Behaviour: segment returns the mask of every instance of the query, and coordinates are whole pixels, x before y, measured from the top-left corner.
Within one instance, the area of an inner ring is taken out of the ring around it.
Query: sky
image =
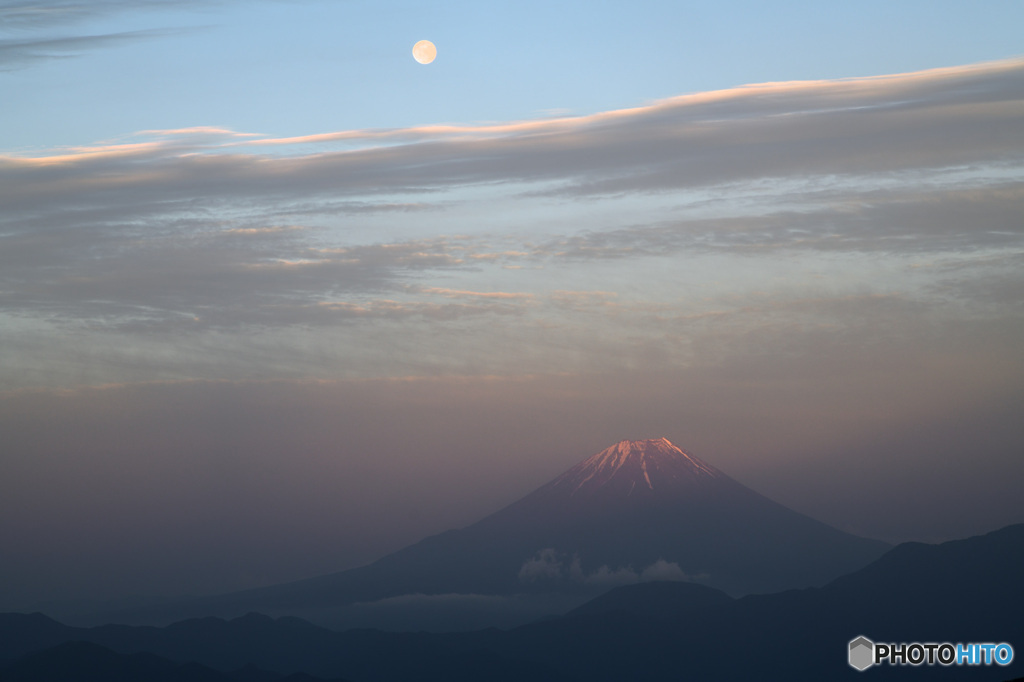
[[[50,601],[214,593],[309,577],[362,564],[430,534],[472,523],[618,440],[663,437],[783,504],[850,532],[890,541],[937,541],[981,533],[1024,520],[1024,60],[1021,2],[447,2],[218,0],[0,0],[0,609],[34,608]],[[437,61],[418,65],[410,49],[421,38],[437,44]]]

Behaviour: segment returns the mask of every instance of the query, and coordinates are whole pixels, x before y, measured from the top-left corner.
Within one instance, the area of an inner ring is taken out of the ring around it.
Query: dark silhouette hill
[[[81,641],[69,641],[27,656],[15,663],[0,667],[0,681],[5,682],[346,682],[340,679],[326,681],[301,673],[284,675],[262,670],[250,665],[228,674],[196,663],[176,663],[149,653],[119,654],[93,643]]]
[[[617,585],[654,580],[693,581],[737,595],[820,585],[869,563],[889,548],[885,543],[849,535],[769,500],[664,439],[621,442],[589,458],[522,499],[466,528],[441,533],[359,568],[288,584],[104,615],[104,622],[159,623],[204,615],[231,617],[252,611],[280,615],[295,615],[336,627],[346,623],[354,605],[411,596],[463,595],[513,597],[520,602],[558,603],[563,610]],[[497,614],[490,620],[478,618],[477,623],[509,624]],[[396,613],[396,626],[402,627],[403,613]],[[530,610],[525,617],[532,620],[538,614]]]
[[[516,629],[494,645],[531,653],[535,660],[551,663],[585,659],[587,667],[575,667],[589,679],[609,680],[636,676],[639,660],[644,674],[653,676],[684,671],[696,679],[863,680],[863,675],[884,679],[928,679],[1005,680],[1024,668],[1019,660],[1009,667],[881,666],[861,674],[846,664],[847,642],[861,635],[880,642],[1024,642],[1024,589],[1018,576],[1024,573],[1024,525],[1016,525],[979,537],[933,545],[910,543],[898,546],[868,567],[818,588],[748,596],[724,604],[722,608],[691,615],[685,609],[655,617],[641,609],[632,612],[604,613],[592,618],[579,618],[569,614],[563,619]],[[655,603],[660,592],[670,600],[677,586],[663,583],[647,586],[646,602]],[[602,599],[621,599],[614,590]]]
[[[1017,660],[1009,666],[878,666],[861,673],[847,665],[847,643],[861,634],[877,642],[1007,642],[1024,652],[1024,586],[1024,525],[1014,525],[986,535],[935,545],[909,543],[896,547],[873,564],[821,587],[734,598],[708,587],[675,582],[655,582],[616,588],[562,617],[507,630],[489,629],[464,633],[392,633],[368,630],[335,632],[292,618],[273,619],[255,614],[229,621],[213,618],[185,621],[165,628],[116,626],[70,628],[39,615],[5,614],[0,617],[0,659],[17,660],[62,641],[87,640],[124,654],[147,652],[180,663],[193,661],[224,673],[250,665],[284,674],[296,672],[368,682],[411,680],[469,681],[481,679],[587,681],[693,679],[711,682],[722,680],[789,680],[798,681],[888,679],[1003,681],[1021,676],[1024,662]]]

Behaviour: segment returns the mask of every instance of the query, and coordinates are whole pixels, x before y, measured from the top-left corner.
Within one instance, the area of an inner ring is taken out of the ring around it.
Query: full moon
[[[421,40],[413,46],[412,53],[416,61],[422,64],[429,64],[435,60],[437,52],[435,45],[431,42],[427,40]]]

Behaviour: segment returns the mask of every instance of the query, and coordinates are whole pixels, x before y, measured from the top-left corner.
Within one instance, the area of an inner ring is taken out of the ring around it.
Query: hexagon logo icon
[[[874,643],[865,637],[861,636],[849,642],[849,665],[862,672],[873,664],[873,657]]]

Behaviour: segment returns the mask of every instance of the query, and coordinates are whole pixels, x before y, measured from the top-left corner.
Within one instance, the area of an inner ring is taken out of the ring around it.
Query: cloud
[[[692,581],[692,578],[682,571],[678,564],[674,562],[668,562],[663,559],[659,559],[645,569],[640,575],[640,581],[680,581],[687,582]]]
[[[0,39],[0,70],[11,70],[25,67],[34,62],[77,56],[86,51],[116,46],[121,44],[171,35],[175,31],[165,30],[143,30],[93,35],[86,35],[63,37],[51,37],[27,39]]]
[[[90,0],[86,2],[78,0],[0,0],[0,24],[12,28],[34,28],[74,23],[101,16],[135,10],[165,9],[176,7],[195,7],[205,4],[196,0]],[[211,0],[216,4],[218,0]]]
[[[690,581],[691,577],[684,573],[677,562],[668,562],[663,559],[659,559],[639,572],[629,565],[612,569],[607,564],[589,572],[584,572],[579,555],[574,555],[571,561],[567,562],[565,555],[552,548],[544,548],[523,564],[519,572],[519,581],[527,584],[565,579],[580,583],[604,588],[653,581]]]
[[[525,583],[531,583],[543,580],[549,580],[561,578],[563,572],[561,559],[555,549],[547,548],[541,550],[532,558],[523,563],[518,574],[519,580]]]
[[[722,252],[757,255],[772,251],[873,252],[915,253],[1024,246],[1024,225],[1018,218],[1024,211],[1024,182],[1005,181],[983,186],[928,191],[906,188],[902,191],[847,191],[838,196],[815,197],[801,209],[717,218],[682,219],[663,224],[629,227],[606,231],[588,231],[540,244],[536,251],[562,259],[580,260],[670,255],[679,252]],[[797,197],[789,193],[789,202]]]
[[[510,300],[520,300],[533,298],[532,294],[509,292],[480,292],[464,290],[459,290],[440,287],[424,287],[420,289],[423,293],[436,294],[449,298],[456,298]]]
[[[324,248],[309,246],[303,225],[231,227],[217,231],[204,231],[179,239],[136,237],[134,226],[79,227],[39,230],[1,238],[6,246],[0,257],[6,290],[0,292],[0,306],[11,311],[49,310],[68,318],[105,319],[111,324],[143,317],[155,320],[172,320],[199,315],[216,326],[250,323],[281,323],[315,322],[328,312],[358,315],[394,314],[414,310],[437,317],[486,308],[485,304],[433,304],[364,299],[373,293],[419,291],[402,284],[403,273],[461,268],[468,245],[437,239]],[[493,301],[490,310],[505,310],[523,295],[494,293],[468,297]],[[173,232],[186,232],[196,221],[182,221],[170,227]],[[338,296],[360,295],[360,300],[338,301]],[[445,292],[427,287],[424,294]],[[94,254],[83,260],[82,253]]]
[[[469,185],[524,182],[549,195],[615,195],[686,189],[768,178],[855,175],[1003,162],[1019,163],[1024,152],[1020,124],[1024,95],[1024,61],[1013,61],[873,79],[763,85],[675,98],[644,107],[579,117],[484,126],[449,126],[411,129],[402,134],[420,140],[376,147],[379,135],[398,135],[401,131],[350,131],[336,133],[364,145],[350,150],[298,155],[261,155],[244,146],[281,140],[237,141],[238,134],[220,130],[221,136],[160,134],[156,141],[61,151],[47,156],[0,156],[0,199],[10,211],[36,211],[43,196],[54,210],[73,205],[166,202],[188,197],[191,203],[256,200],[265,207],[301,197],[333,198],[449,191]]]
[[[187,192],[192,196],[273,197],[283,195],[363,195],[390,192],[433,191],[471,184],[502,182],[541,185],[548,194],[582,196],[661,191],[763,178],[889,172],[1021,159],[1020,115],[1024,93],[1024,62],[1019,60],[870,79],[769,84],[674,98],[643,107],[571,118],[482,126],[453,126],[411,129],[401,134],[423,140],[373,147],[380,135],[399,135],[399,131],[349,131],[330,134],[366,144],[362,148],[295,156],[253,154],[238,146],[176,149],[171,141],[157,149],[96,156],[85,152],[49,157],[6,157],[0,166],[6,189],[3,199],[56,191],[68,200],[81,197],[86,185],[107,202],[127,188],[157,197]],[[103,182],[81,182],[103,170]],[[244,144],[281,142],[265,138]]]
[[[794,324],[813,337],[831,334],[863,339],[920,338],[927,324],[979,323],[1017,315],[1012,269],[1023,251],[1024,61],[1013,60],[878,78],[759,85],[678,97],[631,109],[582,116],[488,124],[329,132],[315,139],[267,138],[213,126],[161,129],[89,146],[0,156],[0,311],[4,349],[22,349],[4,381],[29,382],[85,353],[91,373],[138,377],[145,367],[165,378],[208,376],[212,362],[218,375],[299,378],[327,361],[331,371],[386,375],[566,372],[714,363]]]
[[[43,61],[76,57],[91,51],[143,40],[150,40],[177,34],[196,31],[196,27],[148,29],[111,33],[82,34],[68,33],[75,26],[118,16],[174,10],[207,10],[230,3],[236,0],[86,0],[0,0],[0,31],[19,37],[0,39],[0,71],[27,68]]]
[[[633,584],[640,582],[640,577],[634,569],[630,566],[622,567],[612,570],[606,565],[602,565],[596,570],[588,574],[581,576],[580,580],[586,584],[602,587],[612,587],[624,585]]]
[[[616,569],[610,569],[606,564],[589,573],[583,573],[577,556],[574,560],[570,567],[570,573],[575,580],[591,585],[607,587],[656,581],[678,581],[689,582],[694,579],[685,573],[676,562],[668,562],[663,559],[659,559],[644,569],[638,572],[630,566],[620,567]]]

